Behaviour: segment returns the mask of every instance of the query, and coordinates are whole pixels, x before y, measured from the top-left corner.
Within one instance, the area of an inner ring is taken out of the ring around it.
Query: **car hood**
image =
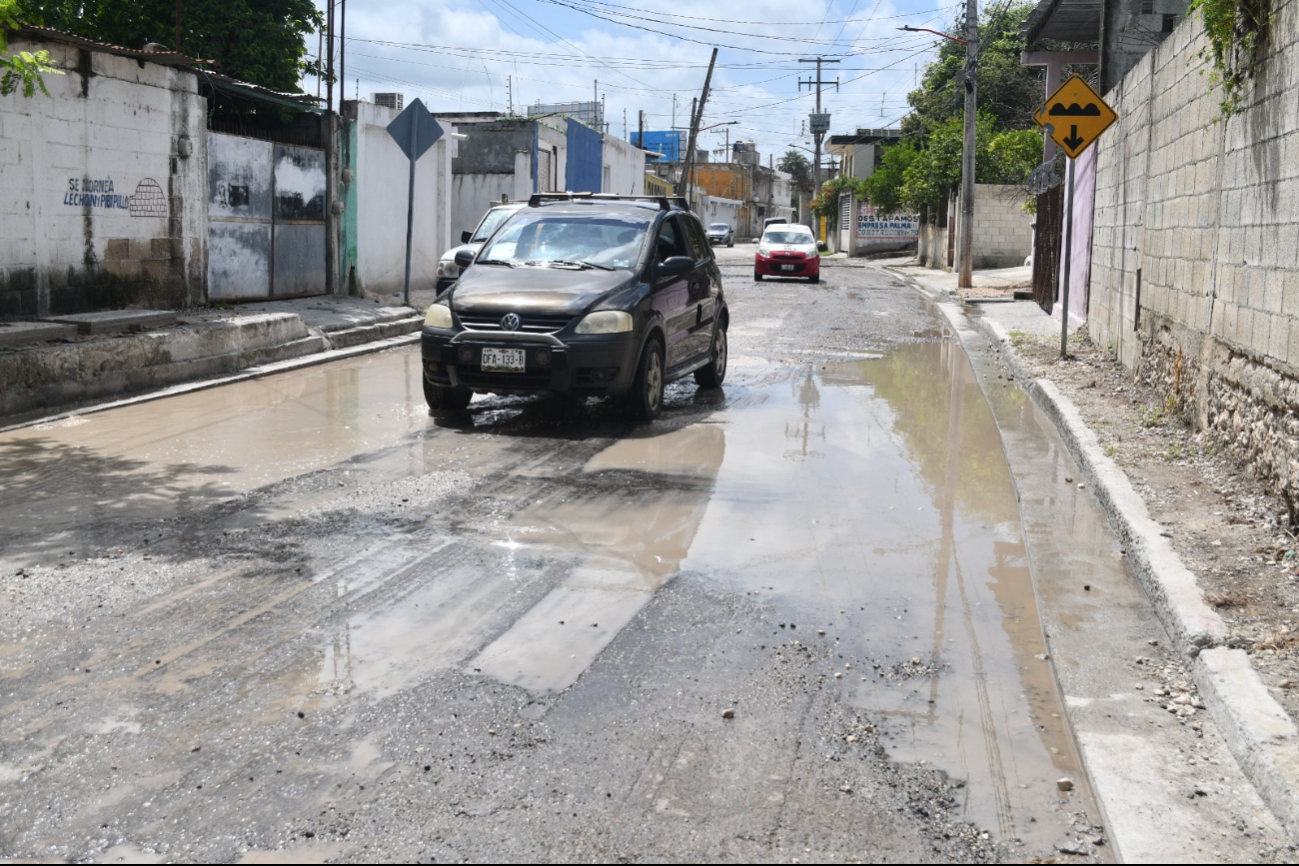
[[[769,244],[768,247],[771,253],[780,252],[800,252],[809,255],[816,255],[816,250],[815,245],[777,244]]]
[[[609,271],[527,266],[476,265],[466,271],[453,290],[451,305],[458,312],[519,312],[579,314],[613,291],[626,286],[633,273],[626,270]]]

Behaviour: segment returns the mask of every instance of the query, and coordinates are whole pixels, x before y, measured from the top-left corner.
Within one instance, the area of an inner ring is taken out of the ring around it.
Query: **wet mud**
[[[780,859],[983,860],[1049,856],[1079,815],[1094,815],[1046,656],[1013,488],[994,421],[961,348],[913,294],[865,273],[846,273],[816,290],[793,285],[734,290],[731,379],[719,393],[672,385],[662,421],[636,428],[608,403],[479,397],[463,417],[431,419],[423,409],[416,352],[393,352],[0,435],[0,519],[12,528],[0,543],[0,686],[6,695],[0,750],[0,857],[276,861],[287,859]]]

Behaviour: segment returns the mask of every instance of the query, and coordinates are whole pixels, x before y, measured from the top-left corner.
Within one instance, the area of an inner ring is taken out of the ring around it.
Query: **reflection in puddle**
[[[750,591],[774,591],[806,619],[792,636],[821,642],[840,663],[853,665],[843,682],[845,698],[886,718],[885,742],[898,759],[929,762],[968,782],[965,817],[1007,838],[1059,832],[1035,821],[1056,807],[1055,778],[1079,771],[1043,643],[1019,522],[1018,506],[995,423],[959,344],[928,343],[903,346],[880,360],[842,362],[808,370],[762,405],[727,413],[727,459],[720,469],[712,501],[684,567],[733,579]]]
[[[678,569],[691,546],[706,509],[712,480],[725,457],[725,435],[722,426],[703,424],[663,434],[620,440],[587,462],[583,473],[600,487],[567,489],[527,507],[510,521],[508,532],[528,538],[530,546],[551,545],[581,552],[584,559],[566,579],[466,666],[470,669],[539,693],[569,687]]]
[[[426,427],[428,420],[420,392],[418,352],[380,354],[324,366],[310,372],[278,375],[119,408],[0,434],[0,524],[8,529],[0,543],[0,560],[25,565],[57,554],[94,552],[120,543],[121,525],[151,519],[184,517],[210,505],[279,481],[337,465],[357,453],[374,452]],[[418,468],[405,464],[389,468],[393,474]],[[394,364],[407,368],[405,375],[392,373]]]

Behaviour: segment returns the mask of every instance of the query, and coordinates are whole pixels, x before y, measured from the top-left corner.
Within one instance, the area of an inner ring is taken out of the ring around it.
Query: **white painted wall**
[[[743,203],[737,200],[708,196],[699,196],[699,216],[705,227],[714,223],[724,223],[735,229],[737,225],[738,212]]]
[[[356,215],[346,223],[356,229],[355,257],[359,289],[380,295],[403,291],[410,163],[385,128],[399,114],[393,109],[361,102],[357,108],[355,191]],[[452,141],[446,133],[416,164],[415,199],[411,268],[411,286],[430,287],[435,283],[437,262],[452,243],[452,204],[451,163]]]
[[[645,152],[630,143],[607,133],[604,137],[603,160],[609,179],[609,186],[601,192],[623,195],[644,195]]]
[[[198,96],[195,75],[175,68],[90,50],[90,75],[77,73],[79,50],[65,44],[14,38],[10,52],[49,50],[52,64],[67,73],[43,78],[51,96],[11,94],[0,99],[0,254],[0,318],[24,318],[121,306],[187,307],[206,301],[206,100]],[[176,143],[182,135],[190,139],[190,157],[179,158]]]

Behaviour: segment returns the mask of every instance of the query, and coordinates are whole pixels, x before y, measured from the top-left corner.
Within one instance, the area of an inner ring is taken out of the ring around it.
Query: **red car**
[[[759,244],[754,263],[754,280],[760,281],[767,276],[801,278],[813,283],[819,282],[819,270],[820,258],[815,239],[810,229],[802,225],[786,224],[776,224],[766,228]]]

